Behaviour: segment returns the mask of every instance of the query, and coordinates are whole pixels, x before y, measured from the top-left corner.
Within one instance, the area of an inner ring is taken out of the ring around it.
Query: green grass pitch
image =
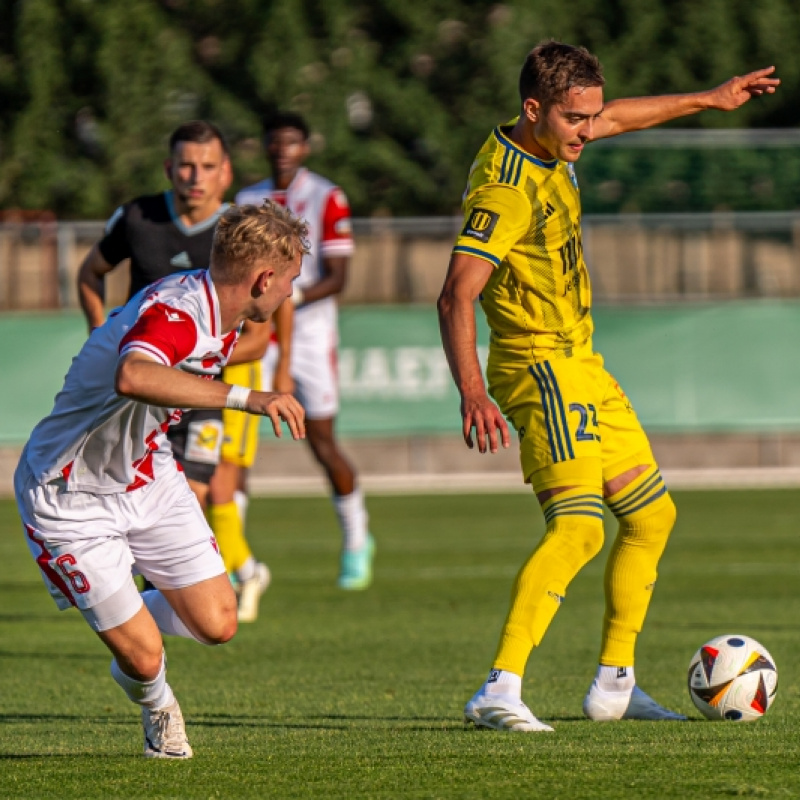
[[[343,593],[335,588],[338,535],[331,506],[325,499],[262,499],[251,504],[250,537],[256,554],[270,563],[274,578],[257,623],[244,626],[230,644],[215,649],[176,639],[168,639],[169,678],[182,705],[196,758],[185,763],[144,760],[138,712],[110,679],[108,654],[74,611],[57,613],[26,550],[12,501],[0,502],[0,797],[96,798],[298,798],[711,798],[740,795],[800,797],[800,491],[675,493],[680,517],[665,557],[636,662],[639,684],[660,701],[691,716],[690,723],[590,723],[581,717],[581,700],[595,669],[602,612],[602,568],[606,550],[577,577],[545,641],[530,662],[523,695],[536,714],[554,725],[555,734],[501,734],[463,729],[461,710],[489,668],[514,573],[542,531],[541,515],[531,495],[371,497],[368,502],[378,547],[375,586],[365,593]],[[750,725],[701,721],[686,692],[687,667],[693,651],[713,635],[743,632],[761,641],[775,657],[780,673],[777,701],[764,719]]]

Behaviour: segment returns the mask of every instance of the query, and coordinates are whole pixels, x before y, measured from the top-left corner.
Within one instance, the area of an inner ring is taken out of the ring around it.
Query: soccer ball
[[[691,698],[698,710],[709,720],[753,721],[764,715],[773,702],[777,689],[777,671],[774,660],[767,650],[753,638],[743,635],[722,635],[712,639],[702,646],[691,659],[688,674],[688,687]]]

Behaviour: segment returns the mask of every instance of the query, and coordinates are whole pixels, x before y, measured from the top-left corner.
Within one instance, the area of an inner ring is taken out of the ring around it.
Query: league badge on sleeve
[[[461,235],[473,238],[485,244],[488,243],[496,226],[500,215],[495,212],[480,208],[475,208],[471,213]]]

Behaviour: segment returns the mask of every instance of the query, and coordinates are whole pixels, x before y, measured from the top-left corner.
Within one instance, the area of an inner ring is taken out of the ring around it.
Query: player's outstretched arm
[[[170,408],[219,409],[230,407],[228,396],[234,387],[224,382],[206,380],[158,362],[140,352],[133,351],[124,355],[119,360],[115,376],[115,388],[118,394],[143,403]],[[250,391],[242,405],[235,406],[250,413],[267,416],[271,419],[276,436],[281,437],[280,421],[284,420],[288,425],[294,439],[305,438],[304,409],[292,395],[267,392]]]
[[[451,259],[444,285],[437,304],[442,342],[451,372],[461,397],[462,431],[466,444],[471,450],[474,446],[472,430],[480,452],[498,452],[498,435],[503,447],[509,447],[510,441],[508,426],[501,412],[488,396],[477,356],[477,340],[474,304],[492,272],[492,265],[485,260],[462,254],[454,254]]]
[[[780,79],[772,77],[775,68],[771,66],[742,76],[737,76],[712,89],[694,93],[620,99],[608,102],[594,124],[592,138],[597,139],[648,128],[678,118],[711,109],[726,111],[732,111],[740,107],[754,97],[774,93],[780,83]]]

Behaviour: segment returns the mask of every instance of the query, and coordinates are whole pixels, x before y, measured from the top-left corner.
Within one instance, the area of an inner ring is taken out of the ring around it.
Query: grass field
[[[602,555],[577,578],[546,639],[529,664],[524,697],[537,715],[554,724],[555,734],[501,734],[463,729],[460,711],[489,668],[514,573],[543,528],[532,496],[371,497],[371,524],[379,545],[375,586],[366,593],[343,594],[334,587],[338,538],[330,504],[324,499],[260,500],[252,503],[250,532],[255,551],[271,565],[275,581],[262,603],[262,617],[222,648],[207,648],[184,640],[168,639],[169,677],[185,712],[194,760],[164,763],[142,759],[138,710],[126,700],[108,673],[109,657],[75,612],[57,613],[25,548],[11,501],[0,502],[0,797],[371,798],[707,798],[744,795],[785,798],[800,795],[800,491],[676,493],[680,519],[665,557],[648,622],[639,644],[637,670],[640,685],[664,703],[691,716],[690,723],[590,723],[581,717],[581,700],[595,669],[602,609]],[[781,673],[777,701],[766,717],[754,724],[710,723],[699,719],[685,688],[687,665],[694,650],[708,638],[725,632],[749,633],[771,650]]]

